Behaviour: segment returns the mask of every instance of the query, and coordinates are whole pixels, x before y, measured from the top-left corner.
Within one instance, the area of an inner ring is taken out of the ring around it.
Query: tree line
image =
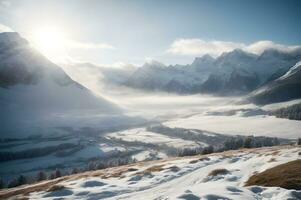
[[[270,115],[273,115],[279,118],[285,118],[293,120],[301,120],[301,103],[297,104],[283,108],[273,111],[270,112]]]

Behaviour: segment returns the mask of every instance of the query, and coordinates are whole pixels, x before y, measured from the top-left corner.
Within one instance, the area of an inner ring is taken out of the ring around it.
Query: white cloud
[[[262,53],[265,49],[272,48],[277,49],[281,51],[290,51],[295,49],[301,47],[301,46],[288,46],[275,43],[271,41],[259,41],[248,45],[243,43],[239,43],[224,41],[219,41],[215,40],[211,41],[207,41],[200,39],[178,39],[173,42],[167,52],[171,54],[178,55],[201,56],[199,55],[209,54],[213,56],[217,56],[224,52],[229,52],[233,50],[238,48],[253,53],[258,54]]]
[[[0,0],[0,6],[6,8],[10,7],[11,6],[11,2],[7,0]]]
[[[231,51],[236,48],[241,48],[245,45],[244,44],[238,43],[219,41],[206,41],[199,39],[179,39],[175,41],[174,41],[171,46],[167,51],[169,53],[180,55],[197,55],[210,54],[216,56],[224,52],[228,52]]]
[[[104,43],[88,43],[71,40],[69,40],[66,42],[66,46],[69,48],[86,49],[114,49],[116,48],[111,45]]]
[[[296,45],[294,46],[288,46],[280,44],[275,43],[271,41],[259,41],[254,43],[253,43],[245,47],[244,50],[257,54],[261,54],[265,49],[269,49],[271,48],[276,49],[281,51],[285,51],[287,52],[297,49],[295,48],[300,48],[301,46]]]
[[[0,33],[3,32],[12,32],[14,31],[10,28],[2,24],[0,24]]]

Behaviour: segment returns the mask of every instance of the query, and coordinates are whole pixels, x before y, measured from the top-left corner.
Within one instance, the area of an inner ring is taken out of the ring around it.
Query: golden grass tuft
[[[48,190],[47,188],[47,192],[51,192],[61,190],[67,188],[65,186],[61,185],[55,185],[51,186]]]
[[[165,165],[156,165],[154,166],[153,166],[149,168],[148,168],[144,171],[149,172],[158,172],[164,170],[163,166]]]
[[[281,187],[287,189],[292,189],[301,190],[301,160],[297,160],[282,164],[275,167],[268,169],[263,172],[254,175],[250,177],[248,181],[246,182],[245,186],[249,186],[256,185],[270,187]]]
[[[222,169],[224,168],[220,169],[216,169],[212,171],[208,174],[208,176],[212,176],[223,175],[231,173],[226,169]]]

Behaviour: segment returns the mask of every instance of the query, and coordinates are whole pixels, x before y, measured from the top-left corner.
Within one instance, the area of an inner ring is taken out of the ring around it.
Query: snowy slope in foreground
[[[132,199],[136,200],[143,199],[204,199],[208,200],[227,199],[242,199],[246,200],[265,199],[283,200],[288,199],[300,199],[301,191],[289,190],[276,187],[266,187],[254,186],[244,187],[244,184],[251,175],[290,161],[300,159],[300,147],[292,147],[284,146],[278,147],[243,150],[225,152],[218,154],[212,154],[207,156],[198,156],[172,159],[140,163],[127,166],[120,167],[74,175],[60,181],[54,180],[56,185],[63,185],[63,188],[53,191],[34,192],[28,195],[30,199],[54,199],[58,198],[71,199]],[[207,175],[213,170],[222,168],[228,170],[228,174],[212,176]],[[54,184],[50,181],[44,182],[45,186],[44,189]],[[11,192],[16,195],[16,190]],[[32,187],[39,187],[37,185]]]

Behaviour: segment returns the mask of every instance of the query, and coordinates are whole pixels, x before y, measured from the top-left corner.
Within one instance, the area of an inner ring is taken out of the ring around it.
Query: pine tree
[[[252,146],[252,138],[251,137],[247,137],[244,141],[244,148],[251,148]]]
[[[11,180],[10,180],[7,186],[8,188],[12,188],[18,186],[18,182],[16,178],[15,178]]]
[[[17,184],[20,185],[26,184],[27,182],[27,178],[23,175],[22,174],[18,177],[17,182]]]
[[[51,173],[48,178],[48,180],[51,180],[56,178],[54,173]]]
[[[55,174],[55,178],[61,177],[62,176],[60,170],[58,169],[56,169]]]
[[[5,185],[3,180],[2,179],[1,177],[0,179],[0,189],[6,188],[5,187]]]
[[[46,173],[42,171],[38,172],[36,180],[39,181],[46,180],[47,178]]]
[[[71,174],[76,174],[80,171],[76,168],[73,168],[71,172]]]

